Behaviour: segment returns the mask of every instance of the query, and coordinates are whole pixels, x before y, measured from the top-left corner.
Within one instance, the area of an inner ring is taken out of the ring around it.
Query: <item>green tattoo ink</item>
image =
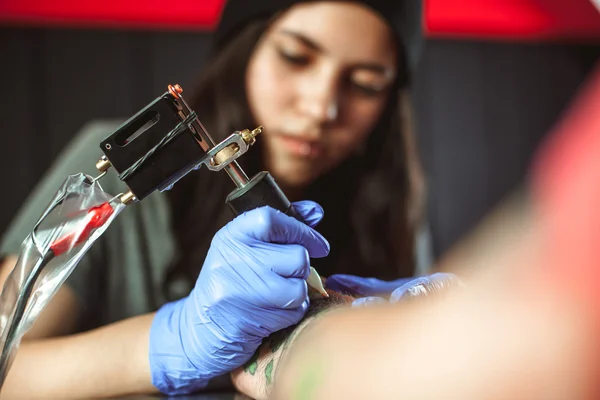
[[[274,360],[271,360],[267,365],[265,369],[265,376],[267,385],[271,385],[272,381],[272,376]]]
[[[250,360],[246,363],[244,367],[244,371],[249,373],[252,375],[254,375],[257,369],[258,363],[258,351],[256,351]]]
[[[306,367],[299,380],[298,381],[298,385],[294,391],[292,399],[295,400],[309,400],[314,398],[316,388],[320,383],[322,379],[323,374],[322,367],[318,365],[316,366]]]

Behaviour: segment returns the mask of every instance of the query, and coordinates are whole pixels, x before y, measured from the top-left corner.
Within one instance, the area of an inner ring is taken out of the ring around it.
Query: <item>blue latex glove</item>
[[[162,392],[170,395],[190,393],[206,386],[209,380],[243,365],[255,352],[265,337],[298,322],[306,311],[309,303],[306,280],[310,271],[309,257],[325,257],[329,252],[329,245],[325,238],[307,225],[269,207],[263,207],[242,214],[222,228],[214,237],[195,287],[188,297],[161,307],[155,317],[151,328],[149,354],[153,385]],[[307,222],[313,226],[322,219],[323,209],[315,202],[298,202],[293,205]]]
[[[421,296],[429,296],[443,290],[448,287],[453,286],[460,286],[463,284],[456,275],[449,273],[435,273],[431,275],[415,278],[410,278],[404,282],[398,287],[394,289],[389,297],[389,302],[393,303],[404,300]],[[352,304],[355,307],[384,303],[388,302],[385,298],[376,296],[367,296],[356,299]]]
[[[342,274],[335,274],[327,277],[325,284],[326,288],[339,292],[349,294],[353,296],[359,297],[389,294],[397,288],[408,282],[413,280],[416,278],[403,278],[391,281],[386,281],[370,277],[364,277]]]

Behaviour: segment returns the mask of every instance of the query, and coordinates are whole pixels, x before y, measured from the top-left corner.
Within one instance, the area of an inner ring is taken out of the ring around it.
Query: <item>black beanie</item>
[[[353,0],[354,1],[366,5],[386,19],[394,31],[398,39],[408,67],[408,76],[416,68],[422,47],[423,37],[421,30],[422,12],[421,0]],[[220,48],[226,44],[228,40],[242,29],[248,22],[260,18],[267,18],[296,4],[313,0],[227,0],[215,35],[215,49]]]

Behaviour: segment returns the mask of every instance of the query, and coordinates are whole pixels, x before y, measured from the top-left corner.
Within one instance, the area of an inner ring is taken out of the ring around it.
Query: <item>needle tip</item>
[[[329,295],[323,286],[322,281],[318,273],[314,267],[310,267],[310,273],[308,278],[307,279],[307,284],[318,291],[324,298],[328,298],[330,296]]]

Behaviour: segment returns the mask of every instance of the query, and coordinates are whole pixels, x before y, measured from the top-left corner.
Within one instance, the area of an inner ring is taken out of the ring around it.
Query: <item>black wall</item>
[[[414,88],[420,144],[424,164],[430,183],[430,217],[437,254],[443,252],[471,227],[512,188],[522,179],[535,148],[584,79],[596,57],[599,47],[566,45],[531,45],[443,41],[427,42]],[[2,139],[0,163],[4,184],[0,215],[0,232],[4,230],[28,193],[57,154],[84,123],[92,119],[129,117],[165,90],[169,83],[179,83],[185,88],[193,84],[195,75],[203,66],[210,39],[209,34],[129,31],[14,28],[0,28],[0,86],[2,90],[0,113],[0,132]]]
[[[433,233],[434,249],[438,255],[446,250],[471,228],[506,195],[525,179],[529,164],[537,147],[582,85],[598,57],[600,47],[592,46],[490,43],[436,41],[429,43],[424,55],[415,88],[419,140],[422,158],[429,181],[429,212]]]

